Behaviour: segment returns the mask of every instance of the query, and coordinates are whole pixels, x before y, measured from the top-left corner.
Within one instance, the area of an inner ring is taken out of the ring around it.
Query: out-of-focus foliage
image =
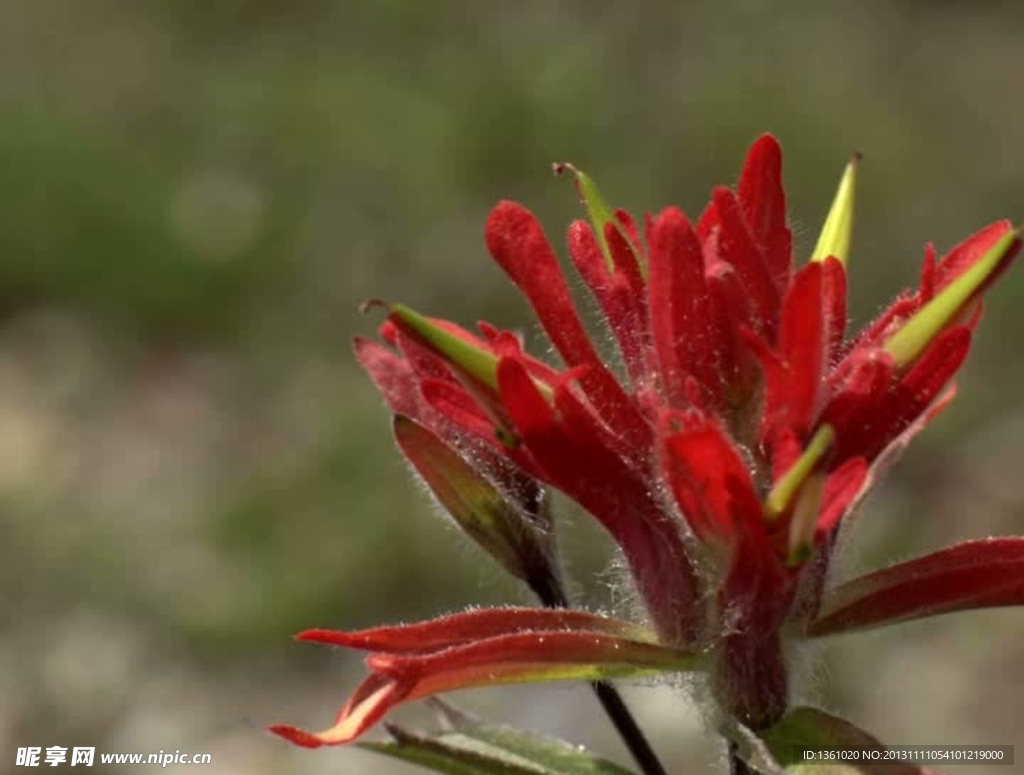
[[[99,751],[209,750],[219,773],[411,772],[361,751],[302,753],[260,732],[264,723],[287,719],[313,725],[353,681],[359,659],[292,644],[296,629],[412,618],[470,604],[525,599],[433,514],[393,451],[382,403],[354,366],[347,340],[377,323],[356,313],[358,302],[379,295],[466,322],[484,317],[511,328],[524,318],[522,304],[485,255],[480,231],[487,209],[502,196],[522,200],[538,213],[556,242],[580,209],[569,183],[550,177],[550,161],[571,160],[594,175],[610,202],[642,212],[674,202],[697,214],[711,185],[732,178],[745,145],[764,129],[781,137],[798,248],[808,255],[839,171],[852,149],[865,152],[851,267],[856,316],[863,322],[914,277],[926,239],[942,249],[995,217],[1024,215],[1023,7],[1014,3],[589,3],[349,2],[41,0],[0,5],[0,583],[0,756],[26,745],[96,745]],[[1024,276],[1019,268],[993,296],[958,400],[863,512],[860,549],[847,563],[859,568],[973,536],[1022,531]],[[996,611],[931,622],[827,648],[808,683],[815,694],[892,743],[1013,743],[1021,714],[1021,614]],[[564,689],[516,689],[469,694],[467,702],[499,719],[578,740],[626,761],[586,694]],[[716,755],[682,697],[666,688],[630,695],[676,772],[703,772]],[[562,508],[562,537],[583,597],[601,605],[618,602],[597,533]],[[922,704],[918,715],[898,713],[908,695]]]

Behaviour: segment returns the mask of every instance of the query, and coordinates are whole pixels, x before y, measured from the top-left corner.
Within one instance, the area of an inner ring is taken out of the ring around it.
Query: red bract
[[[311,630],[300,634],[297,639],[373,651],[366,661],[371,673],[346,704],[330,729],[315,734],[283,724],[272,727],[272,731],[305,748],[350,742],[378,721],[395,705],[457,688],[545,680],[590,679],[692,668],[694,658],[686,652],[657,644],[651,634],[626,622],[581,612],[510,608],[478,611],[445,617],[421,624],[348,633],[326,630]]]
[[[317,640],[412,655],[370,657],[371,675],[348,704],[333,728],[317,736],[282,727],[275,731],[303,745],[344,742],[358,735],[396,703],[455,688],[508,681],[615,674],[625,661],[642,670],[697,665],[711,672],[723,711],[757,729],[777,721],[788,703],[782,635],[814,636],[963,608],[1024,603],[1022,541],[958,547],[845,585],[822,596],[839,524],[896,454],[952,398],[951,380],[966,357],[980,312],[980,296],[1016,254],[1021,240],[1009,222],[999,221],[963,241],[938,262],[929,246],[919,289],[904,292],[864,331],[846,338],[846,279],[856,159],[850,163],[812,259],[797,269],[786,222],[780,146],[766,134],[749,151],[736,191],[719,186],[695,226],[677,207],[646,218],[642,237],[630,215],[607,208],[589,177],[569,166],[592,219],[569,226],[568,253],[601,310],[621,354],[624,375],[603,361],[581,321],[555,253],[533,214],[518,203],[501,202],[488,217],[484,236],[491,255],[524,294],[565,365],[559,370],[527,355],[515,334],[480,323],[480,335],[393,304],[381,333],[388,346],[357,340],[356,355],[400,418],[402,449],[456,520],[505,566],[537,590],[558,574],[544,544],[522,533],[522,525],[547,529],[543,486],[558,488],[592,514],[620,545],[659,645],[608,633],[597,616],[538,628],[535,613],[519,610],[472,614],[496,628],[451,634],[470,619],[454,617],[420,625],[416,642],[382,647],[382,633],[318,635]],[[990,554],[999,569],[979,567]]]

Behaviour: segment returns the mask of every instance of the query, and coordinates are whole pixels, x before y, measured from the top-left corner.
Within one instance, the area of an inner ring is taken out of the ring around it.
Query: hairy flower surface
[[[847,334],[847,269],[858,159],[848,165],[811,260],[796,266],[786,216],[779,144],[768,134],[753,144],[735,188],[718,187],[696,223],[672,206],[638,224],[627,213],[607,207],[590,178],[566,164],[555,168],[573,174],[591,220],[569,226],[568,255],[602,311],[621,356],[622,374],[603,360],[581,321],[557,259],[536,218],[522,205],[503,201],[490,213],[485,230],[487,249],[529,302],[565,365],[560,369],[526,354],[517,335],[481,322],[478,334],[393,303],[381,332],[385,344],[358,338],[356,355],[396,414],[398,445],[455,520],[496,559],[552,605],[560,604],[546,488],[558,488],[594,516],[620,546],[649,618],[649,627],[582,612],[514,608],[471,612],[416,625],[354,633],[313,630],[299,638],[370,650],[370,674],[329,729],[316,734],[281,725],[273,731],[303,746],[343,743],[356,738],[398,703],[458,688],[517,681],[589,678],[696,669],[709,671],[722,713],[758,730],[777,722],[787,707],[788,682],[782,640],[827,635],[959,609],[1024,603],[1024,538],[973,541],[827,589],[829,562],[842,521],[903,448],[954,396],[951,381],[968,353],[985,291],[1021,246],[1018,232],[1005,220],[984,228],[939,258],[927,247],[918,288],[902,292],[876,320],[854,335]]]

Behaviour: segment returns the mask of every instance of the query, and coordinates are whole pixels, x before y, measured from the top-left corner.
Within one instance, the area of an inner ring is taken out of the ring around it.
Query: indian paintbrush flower
[[[485,230],[487,250],[525,296],[565,365],[559,369],[527,354],[518,336],[482,322],[477,333],[390,303],[380,343],[358,338],[355,353],[396,414],[395,435],[403,452],[456,522],[504,567],[537,591],[559,583],[546,488],[560,489],[598,520],[620,547],[649,619],[639,624],[580,611],[515,608],[471,611],[418,624],[356,632],[308,631],[298,638],[370,651],[369,674],[330,728],[317,734],[277,725],[275,733],[310,747],[353,741],[398,703],[470,686],[539,680],[591,679],[694,669],[708,672],[721,714],[758,731],[778,722],[789,705],[784,640],[828,635],[961,609],[1024,603],[1024,537],[967,542],[830,588],[829,565],[841,523],[908,442],[953,399],[952,380],[967,355],[981,312],[981,297],[1020,248],[1020,233],[1004,220],[985,227],[939,259],[928,245],[918,288],[904,292],[875,320],[854,336],[847,333],[847,279],[858,156],[849,162],[811,259],[796,265],[786,215],[779,144],[768,134],[753,143],[736,188],[719,187],[696,222],[672,206],[638,224],[624,211],[610,209],[589,177],[567,164],[590,218],[568,227],[568,253],[603,314],[621,356],[622,375],[601,359],[579,316],[554,251],[533,214],[514,202],[502,202],[490,213]]]

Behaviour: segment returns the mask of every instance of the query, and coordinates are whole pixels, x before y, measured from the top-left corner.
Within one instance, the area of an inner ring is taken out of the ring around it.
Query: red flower
[[[919,289],[902,293],[878,319],[853,337],[846,337],[846,276],[857,160],[851,160],[812,259],[794,267],[777,142],[766,134],[750,150],[736,190],[720,186],[695,225],[676,207],[646,218],[643,234],[628,214],[607,208],[590,179],[570,166],[593,223],[574,222],[568,232],[569,255],[600,307],[622,357],[624,378],[601,359],[576,311],[556,256],[535,217],[518,203],[501,202],[488,217],[485,240],[492,256],[527,298],[566,367],[558,370],[524,353],[517,336],[481,322],[479,335],[394,304],[381,333],[388,346],[357,339],[356,354],[397,415],[400,446],[454,517],[502,564],[537,590],[556,574],[543,489],[552,485],[579,503],[609,531],[624,553],[655,634],[624,638],[626,624],[588,615],[512,609],[451,617],[408,628],[348,634],[316,632],[299,637],[371,649],[371,677],[359,688],[333,727],[317,736],[280,726],[274,730],[302,745],[344,742],[357,736],[398,702],[475,684],[619,673],[627,663],[637,669],[694,667],[711,671],[723,709],[756,729],[775,722],[787,705],[787,680],[781,645],[783,634],[816,636],[957,609],[1024,602],[1024,538],[966,544],[850,582],[822,597],[837,527],[887,464],[953,397],[951,380],[963,362],[980,315],[980,296],[1016,254],[1021,238],[1008,221],[997,222],[963,241],[938,262],[928,246]]]

